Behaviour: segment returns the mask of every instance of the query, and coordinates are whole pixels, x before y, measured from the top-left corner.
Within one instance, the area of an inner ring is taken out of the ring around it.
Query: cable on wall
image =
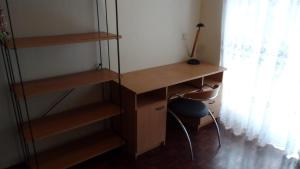
[[[105,0],[105,11],[106,25],[106,33],[108,37],[109,35],[109,30],[108,17],[108,13],[107,6],[108,8],[107,4],[107,0]],[[107,42],[107,48],[108,52],[107,50],[108,56],[108,63],[109,69],[111,69],[110,56],[110,43],[108,39]]]
[[[99,60],[100,58],[99,62],[98,69],[101,68],[102,70],[103,66],[102,53],[102,44],[100,38],[101,29],[100,25],[101,27],[100,22],[100,17],[99,6],[99,2],[98,0],[94,0],[96,1],[96,5],[97,19],[97,23],[98,33],[99,39],[98,43],[99,51]]]

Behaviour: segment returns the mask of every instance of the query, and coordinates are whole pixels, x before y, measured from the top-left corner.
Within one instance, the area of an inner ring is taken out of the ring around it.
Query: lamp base
[[[187,62],[188,64],[193,65],[199,65],[200,63],[201,62],[197,59],[192,58],[193,59],[189,59]]]

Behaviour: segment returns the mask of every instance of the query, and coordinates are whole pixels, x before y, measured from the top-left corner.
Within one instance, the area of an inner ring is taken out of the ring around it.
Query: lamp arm
[[[200,32],[201,27],[204,27],[204,24],[200,23],[197,25],[198,28],[195,39],[194,40],[192,52],[190,57],[193,58],[195,56],[196,50],[198,44],[198,40]]]

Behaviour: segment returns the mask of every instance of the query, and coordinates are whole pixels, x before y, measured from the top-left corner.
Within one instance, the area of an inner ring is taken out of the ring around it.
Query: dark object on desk
[[[193,65],[199,65],[200,63],[201,62],[197,59],[192,59],[194,58],[190,59],[187,61],[188,64]]]
[[[199,60],[195,58],[196,49],[198,45],[198,40],[200,32],[201,27],[202,27],[206,26],[202,23],[199,23],[197,26],[198,28],[194,42],[192,52],[190,57],[192,58],[188,60],[187,63],[192,65],[196,65],[200,64],[200,61]]]
[[[188,141],[192,160],[194,159],[194,155],[192,146],[189,134],[188,133],[185,126],[181,120],[181,118],[202,118],[209,115],[212,119],[214,122],[218,136],[219,148],[221,147],[220,132],[218,124],[213,114],[213,113],[202,101],[212,100],[216,98],[218,94],[220,87],[219,85],[210,86],[208,85],[204,85],[201,89],[183,94],[169,99],[168,107],[168,111],[176,120],[180,125],[183,130]],[[206,86],[207,86],[211,89],[205,91],[202,89]]]

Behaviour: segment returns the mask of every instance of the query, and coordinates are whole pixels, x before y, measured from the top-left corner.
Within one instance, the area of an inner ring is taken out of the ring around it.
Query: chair
[[[216,98],[218,94],[220,87],[219,85],[210,86],[208,85],[204,85],[201,89],[186,93],[178,95],[172,96],[174,97],[169,98],[168,107],[168,111],[176,120],[180,125],[183,130],[188,141],[191,155],[191,158],[193,161],[194,157],[193,150],[189,134],[188,133],[185,126],[180,118],[180,117],[189,118],[201,118],[206,116],[209,115],[212,119],[215,125],[218,137],[219,147],[217,148],[221,148],[220,132],[218,124],[210,109],[205,105],[202,101],[212,100]],[[202,89],[207,86],[210,90],[204,90]]]

